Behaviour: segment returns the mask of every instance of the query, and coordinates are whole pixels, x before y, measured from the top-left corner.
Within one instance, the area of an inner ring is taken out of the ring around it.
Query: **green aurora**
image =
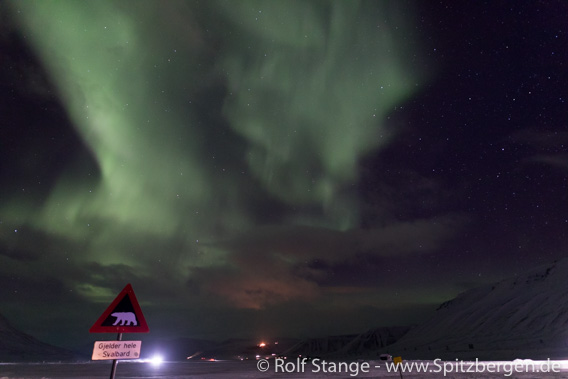
[[[42,254],[26,262],[0,256],[2,275],[35,275],[39,283],[48,273],[60,278],[61,293],[69,292],[92,305],[65,317],[95,319],[98,315],[86,312],[104,307],[127,282],[132,282],[145,306],[181,309],[180,319],[197,308],[232,306],[251,310],[280,306],[290,301],[319,299],[346,310],[359,302],[356,296],[347,301],[343,292],[322,292],[313,276],[294,273],[299,264],[318,258],[338,262],[348,260],[359,243],[371,251],[377,238],[360,230],[361,205],[355,192],[359,159],[387,144],[395,131],[385,125],[389,114],[418,90],[425,77],[413,66],[417,43],[412,39],[411,20],[390,2],[330,1],[34,1],[9,1],[16,27],[42,62],[76,132],[89,151],[73,160],[42,201],[28,202],[16,196],[1,204],[2,221],[18,232],[0,236],[4,245],[37,251],[36,244],[42,244]],[[361,296],[361,306],[378,300],[376,296]],[[444,299],[423,293],[424,304]],[[405,295],[392,300],[399,305],[407,303]],[[431,230],[440,240],[444,234]],[[204,314],[191,316],[194,322]]]

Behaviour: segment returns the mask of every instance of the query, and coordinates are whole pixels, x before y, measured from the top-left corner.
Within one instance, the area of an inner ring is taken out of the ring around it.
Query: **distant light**
[[[149,360],[153,367],[159,367],[163,362],[163,357],[159,355],[155,355]]]
[[[262,342],[257,346],[261,347],[265,347],[266,345],[266,343]]]

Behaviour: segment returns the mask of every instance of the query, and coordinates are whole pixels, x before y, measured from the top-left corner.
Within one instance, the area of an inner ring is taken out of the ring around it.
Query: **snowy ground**
[[[384,361],[374,361],[344,362],[342,367],[339,362],[306,362],[303,366],[300,361],[294,360],[282,364],[276,373],[275,361],[271,360],[260,364],[256,361],[176,362],[163,362],[159,367],[147,362],[136,362],[120,361],[117,367],[116,378],[279,378],[321,378],[325,377],[338,378],[401,378],[400,372],[389,372]],[[550,361],[478,362],[453,362],[431,361],[408,361],[407,364],[415,364],[412,368],[412,372],[406,372],[401,376],[406,379],[413,378],[568,378],[568,361]],[[67,364],[0,364],[0,379],[27,378],[25,379],[54,378],[100,379],[109,377],[112,361],[83,363]],[[421,371],[428,365],[425,372],[418,372],[418,364],[422,364]],[[267,370],[262,373],[258,367]]]

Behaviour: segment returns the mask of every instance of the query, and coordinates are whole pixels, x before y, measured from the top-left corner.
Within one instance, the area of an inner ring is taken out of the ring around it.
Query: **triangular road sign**
[[[90,329],[89,333],[148,333],[149,329],[130,283],[125,287]]]

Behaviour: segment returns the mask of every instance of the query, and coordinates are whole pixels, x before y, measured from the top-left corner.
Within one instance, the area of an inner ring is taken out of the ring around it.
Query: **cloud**
[[[568,154],[557,153],[553,155],[536,155],[527,160],[531,162],[543,163],[550,166],[563,170],[568,170]]]
[[[261,227],[209,247],[224,251],[225,260],[216,266],[190,268],[191,282],[200,292],[224,298],[239,307],[259,309],[269,305],[283,303],[295,300],[312,300],[320,298],[322,283],[328,283],[336,271],[341,271],[343,267],[356,267],[367,264],[368,257],[397,258],[427,254],[438,251],[464,226],[465,219],[456,215],[404,222],[368,230],[359,229],[342,232],[323,228],[280,226]],[[371,286],[379,284],[375,280]],[[380,273],[381,267],[377,267]]]
[[[527,146],[530,148],[531,155],[525,158],[522,162],[529,163],[540,163],[563,170],[568,169],[568,154],[564,153],[568,144],[568,132],[546,131],[531,129],[525,129],[511,135],[511,140],[516,144]]]
[[[383,256],[401,256],[430,253],[441,249],[445,243],[454,238],[464,227],[467,222],[467,218],[459,215],[448,215],[425,219],[418,219],[409,221],[394,223],[390,223],[386,226],[382,228],[375,228],[364,232],[361,239],[361,250],[367,253]]]
[[[218,297],[238,308],[261,309],[267,306],[296,301],[307,301],[316,299],[319,290],[316,284],[290,274],[286,269],[281,269],[274,265],[261,268],[251,266],[247,268],[239,267],[238,271],[223,269],[199,269],[192,272],[192,277],[199,282],[202,293],[208,296],[213,295]]]

